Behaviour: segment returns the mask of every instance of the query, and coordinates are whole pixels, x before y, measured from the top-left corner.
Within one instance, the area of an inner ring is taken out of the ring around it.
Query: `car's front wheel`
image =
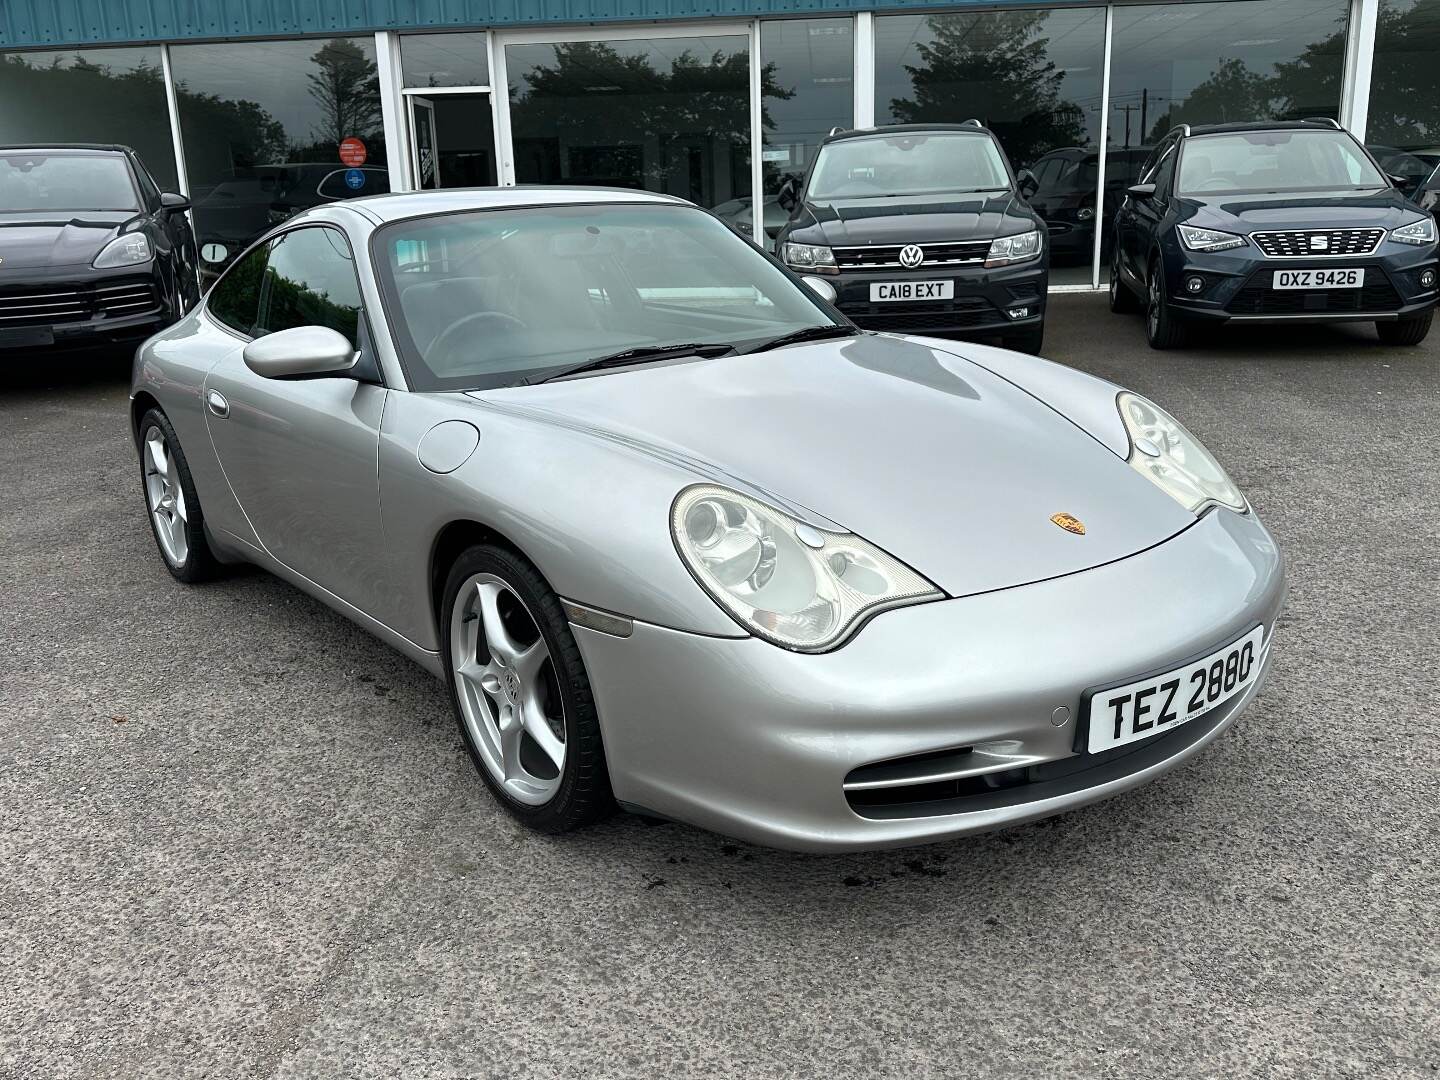
[[[581,656],[559,600],[533,565],[513,551],[493,544],[469,547],[455,562],[444,585],[443,628],[447,681],[464,743],[487,785],[513,815],[536,830],[555,834],[590,824],[607,814],[613,805],[595,705]]]
[[[1427,336],[1431,328],[1434,312],[1432,307],[1419,316],[1395,321],[1376,323],[1376,330],[1382,343],[1394,346],[1412,346],[1420,344]]]
[[[1187,337],[1187,327],[1181,319],[1177,318],[1167,301],[1168,292],[1165,283],[1163,266],[1157,258],[1151,263],[1147,292],[1146,319],[1147,340],[1152,349],[1165,350],[1183,347]]]
[[[194,583],[213,576],[218,566],[205,537],[200,504],[186,460],[170,420],[158,409],[149,409],[141,419],[139,446],[143,487],[152,530],[163,561],[172,576],[183,582]]]

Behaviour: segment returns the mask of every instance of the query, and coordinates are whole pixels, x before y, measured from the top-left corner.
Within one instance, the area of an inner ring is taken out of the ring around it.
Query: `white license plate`
[[[1272,284],[1273,289],[1282,290],[1344,288],[1358,288],[1364,285],[1365,269],[1282,270],[1274,272]]]
[[[946,281],[917,281],[883,282],[872,283],[870,287],[870,302],[945,300],[954,299],[954,281]]]
[[[1264,626],[1258,626],[1247,635],[1209,655],[1163,674],[1090,694],[1087,748],[1093,754],[1165,733],[1214,708],[1244,690],[1257,678],[1263,659]]]

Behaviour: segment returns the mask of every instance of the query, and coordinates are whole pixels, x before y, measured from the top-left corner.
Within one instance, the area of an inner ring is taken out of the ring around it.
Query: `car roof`
[[[646,203],[688,206],[693,204],[676,197],[628,188],[529,185],[506,187],[481,187],[380,194],[331,203],[331,207],[353,209],[381,222],[453,212],[538,206],[589,204],[625,204]]]
[[[886,125],[837,131],[821,140],[822,144],[859,138],[897,134],[914,134],[948,132],[993,135],[992,131],[975,121],[963,123],[907,124]]]
[[[14,144],[0,144],[0,152],[13,152],[17,151],[54,153],[55,152],[103,152],[126,153],[132,152],[128,146],[117,144],[85,143],[16,143]]]
[[[1323,130],[1330,131],[1345,130],[1330,120],[1293,120],[1280,121],[1190,125],[1185,137],[1236,132],[1299,130]]]

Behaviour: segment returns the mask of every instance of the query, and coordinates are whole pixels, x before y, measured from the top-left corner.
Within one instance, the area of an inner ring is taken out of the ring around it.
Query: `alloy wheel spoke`
[[[169,465],[168,456],[163,438],[155,431],[146,441],[146,445],[154,471],[162,477],[168,479],[169,473]]]
[[[515,657],[522,651],[503,624],[498,602],[503,586],[488,582],[477,585],[479,616],[486,645],[492,656],[496,656],[507,665],[513,665]]]
[[[549,655],[543,636],[536,639],[532,644],[518,652],[511,661],[511,665],[526,687],[535,684],[543,664]]]
[[[175,513],[181,521],[188,522],[188,515],[183,492],[183,489],[176,485],[172,493],[172,505]]]
[[[504,778],[509,781],[520,777],[525,773],[519,759],[522,735],[524,729],[522,721],[515,708],[508,705],[501,710],[499,735],[502,753]]]

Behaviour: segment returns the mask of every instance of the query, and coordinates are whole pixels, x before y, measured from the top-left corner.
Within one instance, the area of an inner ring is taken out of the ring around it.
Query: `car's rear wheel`
[[[1376,330],[1382,343],[1393,346],[1412,346],[1420,344],[1427,336],[1431,328],[1434,312],[1432,307],[1419,316],[1390,322],[1376,322]]]
[[[1187,327],[1181,319],[1177,318],[1167,301],[1168,291],[1165,284],[1163,265],[1156,258],[1151,264],[1147,290],[1146,321],[1147,340],[1152,349],[1165,350],[1183,347],[1187,336]]]
[[[485,783],[513,815],[536,830],[555,834],[587,825],[603,817],[613,806],[597,714],[584,664],[558,598],[530,562],[505,547],[479,544],[466,550],[455,562],[444,585],[442,621],[447,679],[462,738]]]
[[[1043,322],[1013,333],[1005,335],[1002,339],[1005,347],[1014,351],[1035,355],[1039,355],[1043,346],[1044,334],[1044,326]]]
[[[170,421],[159,409],[150,409],[141,417],[139,445],[142,479],[149,519],[159,551],[168,570],[178,581],[193,583],[214,576],[217,563],[206,541],[200,504],[186,460]]]
[[[1119,314],[1133,314],[1140,310],[1139,300],[1122,279],[1118,263],[1118,250],[1113,251],[1109,266],[1109,280],[1108,289],[1110,311]]]

